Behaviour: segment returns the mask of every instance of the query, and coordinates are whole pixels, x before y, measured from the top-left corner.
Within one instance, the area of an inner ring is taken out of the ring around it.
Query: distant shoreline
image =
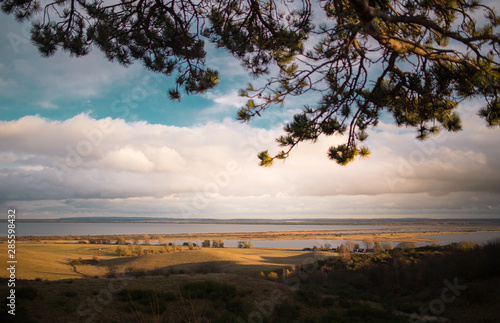
[[[252,225],[347,225],[372,225],[376,226],[381,225],[389,226],[404,225],[423,225],[430,224],[434,225],[438,224],[443,225],[490,225],[495,226],[500,225],[500,218],[470,218],[466,219],[458,218],[451,218],[447,219],[439,218],[364,218],[357,219],[351,218],[336,219],[322,218],[284,219],[278,219],[274,220],[266,219],[204,219],[195,218],[189,219],[165,218],[119,217],[75,217],[73,218],[45,219],[16,219],[21,223],[124,223],[179,224],[237,224],[241,225],[245,224]],[[6,222],[6,219],[0,219],[0,222]]]
[[[172,240],[211,240],[215,239],[236,240],[307,240],[314,239],[337,240],[354,240],[358,241],[367,240],[393,242],[398,242],[403,241],[416,243],[425,242],[439,242],[441,241],[425,236],[432,235],[463,234],[469,234],[485,232],[500,232],[500,228],[496,230],[447,230],[409,231],[409,229],[402,229],[392,232],[362,232],[367,230],[339,230],[340,233],[331,234],[331,230],[309,231],[290,231],[268,232],[229,233],[219,234],[221,233],[205,234],[173,234],[163,236]]]
[[[187,241],[214,240],[270,240],[274,241],[293,240],[310,240],[314,239],[335,240],[346,240],[361,241],[366,240],[386,242],[402,242],[425,243],[441,242],[427,236],[432,235],[469,234],[488,232],[500,232],[500,228],[490,229],[472,229],[464,230],[463,228],[443,227],[443,228],[416,230],[409,228],[394,229],[388,232],[370,232],[372,229],[348,230],[338,230],[334,232],[329,230],[287,231],[255,232],[201,233],[196,233],[188,234],[184,233],[176,234],[148,234],[151,241],[178,241],[182,240]],[[94,239],[105,239],[113,241],[120,237],[122,237],[129,242],[136,240],[142,241],[144,234],[124,234],[120,235],[92,235],[70,236],[19,236],[19,241],[58,242],[74,243],[77,241],[88,241]],[[2,241],[7,237],[0,237]]]

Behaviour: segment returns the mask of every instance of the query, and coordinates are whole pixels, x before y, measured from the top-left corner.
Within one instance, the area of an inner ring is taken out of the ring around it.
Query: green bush
[[[290,304],[285,302],[276,307],[273,314],[273,322],[281,323],[297,322],[301,322],[300,317],[301,308],[300,305]]]
[[[128,302],[130,308],[139,308],[146,313],[151,310],[151,304],[156,304],[157,308],[159,312],[164,312],[167,308],[166,302],[173,301],[177,301],[177,296],[173,293],[168,291],[162,292],[156,292],[155,290],[147,289],[124,289],[118,294],[122,300]]]
[[[24,286],[16,289],[16,297],[23,299],[25,299],[34,300],[37,296],[37,290],[34,288],[30,286]]]
[[[353,306],[352,303],[345,298],[344,297],[340,297],[339,300],[339,306],[343,308],[351,308]]]
[[[297,290],[296,295],[297,299],[300,301],[305,303],[309,305],[313,305],[317,304],[317,300],[320,296],[320,294],[319,290],[316,286],[310,285],[301,285],[299,289]]]
[[[240,297],[236,297],[226,302],[226,309],[230,312],[237,314],[242,314],[249,310],[250,306],[251,305]]]
[[[339,318],[338,317],[338,313],[334,310],[330,310],[330,311],[326,313],[326,314],[322,316],[322,318],[320,322],[338,322]]]
[[[320,306],[323,307],[331,307],[335,305],[335,299],[332,297],[322,297],[320,300]]]
[[[391,313],[376,309],[366,305],[357,304],[346,311],[343,316],[341,322],[363,322],[386,323],[399,323],[408,322],[408,317],[398,316]]]
[[[75,297],[79,294],[77,292],[73,291],[66,291],[62,293],[62,295],[69,298],[71,297]]]
[[[156,294],[157,297],[166,300],[171,301],[178,300],[174,293],[170,292],[156,292],[155,290],[147,289],[124,289],[117,295],[127,298],[131,299],[135,301],[141,301],[145,300],[148,301]]]
[[[224,311],[217,310],[212,307],[205,307],[203,310],[203,318],[207,321],[205,322],[218,323],[239,322],[241,321],[241,316],[224,310]]]
[[[236,287],[232,285],[226,283],[222,283],[210,280],[203,280],[205,281],[192,282],[188,282],[184,284],[183,288],[184,292],[183,295],[189,298],[200,298],[214,301],[217,300],[227,301],[237,296]]]

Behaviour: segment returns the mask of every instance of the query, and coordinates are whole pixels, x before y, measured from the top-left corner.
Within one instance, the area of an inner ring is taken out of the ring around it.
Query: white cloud
[[[234,90],[226,94],[222,94],[218,91],[204,93],[204,97],[210,100],[214,103],[211,107],[207,108],[202,111],[202,117],[209,118],[215,115],[220,115],[229,116],[227,115],[236,116],[236,112],[247,103],[247,99],[238,95],[237,91]]]
[[[213,101],[216,105],[216,107],[223,107],[230,106],[235,108],[239,108],[245,105],[248,99],[244,97],[239,96],[238,91],[233,90],[228,93],[221,95],[218,91],[214,92],[206,92],[205,97]]]
[[[199,214],[205,216],[240,214],[259,216],[264,214],[289,215],[393,214],[418,213],[448,214],[454,211],[486,212],[481,205],[497,206],[500,178],[498,163],[500,151],[494,148],[499,131],[472,126],[458,134],[447,134],[426,143],[417,142],[412,134],[387,124],[380,124],[383,131],[371,134],[369,141],[373,153],[370,158],[358,161],[342,168],[326,158],[327,147],[343,142],[345,138],[335,136],[321,138],[315,144],[305,143],[299,146],[285,163],[278,162],[271,169],[259,167],[256,154],[262,150],[279,151],[274,139],[281,134],[281,126],[265,130],[227,119],[219,123],[213,122],[189,128],[126,121],[119,119],[94,119],[87,114],[81,114],[64,121],[53,121],[36,116],[27,116],[18,120],[0,122],[0,162],[7,166],[0,168],[0,194],[4,201],[18,201],[40,216],[44,207],[57,207],[58,212],[72,212],[73,207],[57,201],[74,200],[87,205],[88,212],[95,212],[106,202],[108,212],[139,208],[137,200],[150,202],[149,214]],[[120,199],[122,207],[117,207],[112,199]],[[466,120],[472,125],[481,122]]]
[[[98,166],[114,169],[121,169],[142,172],[148,172],[154,169],[154,165],[147,157],[142,151],[134,149],[130,147],[124,147],[117,150],[114,150],[106,154],[104,158],[101,161],[100,165],[95,165]]]

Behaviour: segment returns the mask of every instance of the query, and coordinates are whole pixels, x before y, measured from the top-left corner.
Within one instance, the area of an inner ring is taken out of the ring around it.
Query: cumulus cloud
[[[17,120],[0,122],[0,195],[4,203],[21,203],[34,214],[44,217],[51,209],[54,214],[127,214],[148,205],[146,213],[155,215],[228,216],[234,215],[261,216],[265,214],[277,216],[305,215],[322,216],[349,214],[403,214],[418,213],[447,214],[465,212],[484,214],[498,211],[499,174],[498,167],[500,151],[494,148],[498,131],[474,126],[481,121],[466,121],[472,125],[461,134],[446,134],[423,143],[414,140],[414,134],[388,124],[381,124],[380,131],[372,132],[369,141],[373,155],[342,168],[326,158],[328,146],[341,143],[346,139],[338,136],[322,138],[314,144],[305,143],[293,151],[290,159],[269,169],[259,167],[256,154],[265,149],[278,151],[274,139],[282,133],[279,126],[268,129],[257,128],[228,119],[191,127],[177,127],[107,118],[95,119],[85,113],[63,121],[54,121],[37,116],[27,116]]]

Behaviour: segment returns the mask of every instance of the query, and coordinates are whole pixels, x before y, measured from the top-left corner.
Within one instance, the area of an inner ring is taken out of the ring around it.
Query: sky
[[[271,168],[259,167],[257,153],[268,148],[271,153],[279,151],[274,139],[281,135],[283,126],[305,104],[314,104],[314,98],[299,98],[266,112],[260,119],[245,124],[235,120],[236,112],[246,101],[236,94],[250,82],[260,82],[249,78],[238,62],[222,51],[211,48],[206,64],[219,70],[220,85],[205,94],[184,96],[181,102],[171,102],[166,92],[173,83],[171,79],[146,71],[140,64],[124,67],[106,60],[101,52],[95,49],[85,58],[72,58],[62,51],[50,58],[42,58],[28,39],[29,25],[16,23],[13,18],[3,14],[0,23],[0,209],[16,208],[18,217],[40,219],[81,216],[130,216],[231,219],[236,218],[279,219],[292,218],[364,218],[385,217],[500,218],[500,128],[488,128],[476,114],[482,102],[466,101],[459,108],[463,121],[463,131],[459,133],[443,133],[424,142],[416,141],[414,130],[396,127],[387,117],[370,134],[367,144],[372,152],[369,158],[357,160],[347,166],[340,166],[326,157],[328,147],[345,142],[346,138],[337,136],[320,138],[316,143],[302,143],[285,163],[278,162]]]

